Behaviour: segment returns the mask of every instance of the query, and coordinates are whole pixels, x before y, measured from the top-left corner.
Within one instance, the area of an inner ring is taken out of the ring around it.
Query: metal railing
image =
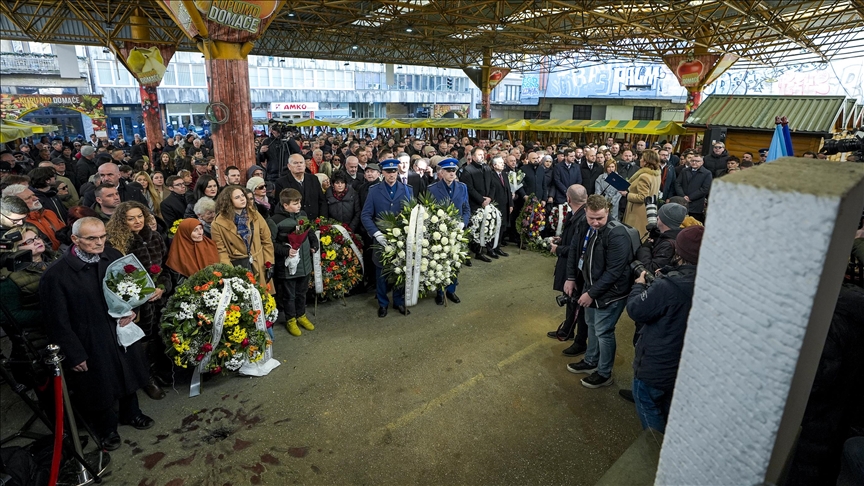
[[[49,56],[33,54],[0,53],[0,73],[7,74],[40,74],[59,75],[60,71],[58,62],[56,56]],[[86,59],[78,58],[78,66],[79,72],[83,78],[89,70],[89,67]]]

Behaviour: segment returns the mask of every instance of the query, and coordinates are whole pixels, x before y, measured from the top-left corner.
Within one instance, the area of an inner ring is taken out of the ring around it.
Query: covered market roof
[[[253,54],[274,56],[406,64],[462,68],[481,65],[484,49],[492,50],[492,65],[532,71],[543,65],[554,71],[624,59],[659,61],[663,55],[688,53],[700,49],[715,53],[734,53],[741,57],[736,68],[821,62],[858,56],[864,49],[864,2],[860,0],[786,0],[782,1],[694,0],[644,0],[639,2],[539,0],[403,0],[354,1],[286,0],[264,36],[256,42]],[[195,42],[184,35],[159,4],[162,0],[0,1],[0,36],[5,40],[25,40],[51,43],[110,46],[116,53],[123,42],[134,41],[129,19],[134,15],[146,17],[153,43],[172,45],[183,51],[197,51]]]
[[[760,95],[712,95],[700,104],[685,122],[685,127],[696,127],[719,126],[760,130],[775,130],[775,116],[787,116],[789,123],[789,129],[796,132],[833,133],[836,122],[845,112],[848,103],[844,96],[782,96]]]

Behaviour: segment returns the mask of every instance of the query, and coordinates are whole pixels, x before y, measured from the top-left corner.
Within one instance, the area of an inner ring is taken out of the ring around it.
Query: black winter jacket
[[[585,280],[585,291],[594,301],[591,305],[596,308],[604,308],[613,302],[626,298],[631,288],[630,270],[629,265],[633,258],[630,238],[624,225],[619,224],[613,229],[608,224],[598,230],[588,242],[583,258],[582,272]],[[580,272],[578,265],[582,242],[574,241],[572,245],[579,247],[579,251],[570,252],[568,256],[568,265],[567,280],[576,280],[576,272]]]
[[[633,362],[634,378],[641,380],[651,387],[668,392],[673,390],[678,370],[694,289],[696,270],[695,265],[683,265],[671,270],[666,276],[659,278],[649,288],[642,284],[635,284],[628,298],[627,311],[630,317],[641,324]]]
[[[289,213],[281,207],[277,207],[272,219],[276,226],[277,230],[271,233],[274,246],[274,252],[276,261],[274,265],[274,279],[287,279],[300,278],[313,273],[313,260],[310,251],[320,251],[319,243],[313,229],[309,231],[299,250],[301,260],[294,275],[291,275],[288,268],[285,264],[291,250],[288,240],[288,235],[296,230],[298,219],[308,219],[306,213],[302,211],[298,213]]]
[[[691,213],[704,213],[706,208],[706,199],[710,191],[711,184],[713,179],[712,173],[703,166],[699,168],[696,172],[689,168],[684,168],[679,176],[675,178],[676,196],[689,197],[688,211]]]
[[[682,228],[672,228],[665,232],[661,233],[655,238],[653,243],[647,241],[636,251],[636,259],[643,263],[647,270],[653,274],[656,270],[664,267],[670,264],[675,253],[675,239]]]
[[[66,224],[68,211],[57,195],[57,189],[51,188],[45,192],[39,190],[32,187],[29,188],[37,197],[44,209],[54,212],[63,223]]]
[[[491,185],[492,179],[491,170],[486,166],[482,166],[474,162],[465,165],[459,178],[460,182],[465,183],[468,189],[469,205],[473,214],[476,210],[482,206],[485,197],[491,197]]]
[[[546,179],[546,168],[541,164],[536,165],[528,164],[524,164],[519,170],[525,174],[523,182],[523,188],[526,195],[534,195],[542,202],[548,198],[548,189]]]
[[[176,221],[183,218],[187,206],[186,197],[173,192],[161,202],[160,208],[162,217],[169,229],[173,224]]]
[[[715,174],[720,171],[725,171],[727,168],[727,162],[729,158],[729,153],[725,149],[722,154],[718,156],[714,154],[713,151],[703,158],[704,162],[703,166],[713,174]]]
[[[554,254],[558,257],[554,271],[553,290],[562,291],[567,278],[567,268],[568,258],[571,252],[581,252],[581,243],[588,226],[585,219],[585,210],[583,205],[575,214],[568,214],[562,230],[561,239]],[[577,288],[581,288],[582,279],[581,274],[577,272]],[[573,245],[578,241],[580,245]]]
[[[356,232],[360,224],[361,207],[359,194],[349,185],[347,188],[347,192],[344,196],[341,201],[334,196],[332,187],[328,188],[326,193],[329,215],[329,217],[336,220],[349,227],[352,231]]]

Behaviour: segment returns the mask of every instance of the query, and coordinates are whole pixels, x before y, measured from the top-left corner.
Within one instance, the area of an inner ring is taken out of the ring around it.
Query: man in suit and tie
[[[588,196],[587,189],[577,184],[569,187],[566,194],[567,200],[570,210],[566,215],[561,236],[553,238],[550,252],[558,257],[556,263],[554,274],[553,289],[563,293],[564,285],[566,278],[567,263],[570,252],[581,252],[588,227],[586,220],[584,206]],[[578,304],[572,300],[568,300],[564,320],[557,330],[548,332],[547,336],[562,341],[566,341],[575,337],[574,342],[571,346],[562,351],[566,356],[577,356],[585,352],[587,348],[587,326],[584,315]],[[582,277],[577,275],[576,289],[581,292],[584,285]]]
[[[405,152],[399,154],[398,179],[402,184],[409,185],[412,189],[414,194],[418,196],[424,194],[426,191],[426,184],[421,176],[410,169],[410,156]]]
[[[396,159],[386,159],[379,163],[384,175],[384,181],[371,186],[361,214],[361,221],[368,234],[382,247],[388,246],[387,240],[377,225],[377,219],[384,213],[398,214],[413,196],[412,189],[398,180],[398,168],[400,161]],[[395,287],[387,281],[386,277],[382,275],[382,267],[379,248],[375,250],[373,258],[375,265],[376,287],[376,296],[379,304],[378,317],[386,317],[389,305],[388,292],[392,290],[394,308],[404,315],[411,314],[405,306],[405,286]]]
[[[501,249],[501,245],[504,241],[509,222],[513,209],[513,201],[511,189],[504,172],[505,167],[504,158],[497,156],[492,159],[492,166],[493,174],[490,193],[492,201],[497,207],[501,214],[501,224],[498,241],[498,245],[493,248],[494,240],[487,243],[488,253],[494,258],[501,256],[505,257],[510,256]]]
[[[676,172],[674,166],[671,162],[670,153],[667,149],[663,148],[658,153],[660,161],[661,182],[660,186],[661,198],[667,202],[668,202],[670,198],[677,195],[675,191]]]
[[[318,178],[306,171],[306,162],[302,154],[291,154],[288,159],[288,166],[289,172],[276,180],[275,185],[274,194],[280,194],[283,189],[290,188],[298,190],[303,195],[301,208],[310,219],[328,216],[328,206]]]
[[[472,214],[482,207],[486,206],[492,202],[490,195],[492,178],[491,171],[486,164],[485,157],[486,153],[484,149],[478,147],[474,149],[471,155],[471,161],[463,167],[459,180],[467,186],[469,198],[469,204]],[[471,248],[475,255],[475,259],[486,262],[491,262],[490,258],[482,254],[482,248],[478,244],[471,242]],[[495,254],[495,258],[499,257]]]
[[[596,159],[596,151],[592,148],[587,148],[584,152],[584,158],[580,165],[582,181],[581,185],[585,188],[589,195],[595,193],[595,183],[597,178],[604,173],[604,168],[602,165],[595,163]]]
[[[428,187],[429,194],[442,204],[452,203],[459,211],[463,228],[469,224],[472,215],[468,199],[468,190],[465,184],[456,180],[456,173],[458,166],[458,160],[454,158],[448,158],[438,162],[438,181]],[[446,298],[454,303],[460,303],[461,301],[455,292],[458,281],[454,279],[454,282],[446,287]],[[444,305],[445,292],[438,290],[435,304]]]

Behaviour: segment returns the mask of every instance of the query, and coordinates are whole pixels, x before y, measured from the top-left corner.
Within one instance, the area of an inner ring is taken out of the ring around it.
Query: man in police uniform
[[[430,185],[427,189],[430,195],[434,197],[438,203],[445,204],[452,203],[459,210],[462,228],[468,225],[472,215],[469,203],[467,186],[463,182],[456,181],[458,165],[458,160],[454,158],[448,158],[438,162],[438,181]],[[461,301],[455,292],[458,281],[454,279],[454,282],[446,287],[446,298],[455,303],[460,303]],[[438,290],[436,297],[436,304],[444,305],[444,292]]]
[[[368,233],[380,246],[387,246],[387,241],[382,232],[376,225],[376,220],[383,213],[398,214],[402,209],[403,205],[408,203],[413,196],[412,188],[398,181],[398,159],[386,159],[379,163],[384,176],[384,181],[369,188],[369,192],[361,214],[362,223]],[[380,259],[380,250],[376,250],[373,258],[375,263],[376,281],[376,296],[379,304],[378,317],[385,317],[390,303],[387,294],[392,289],[394,307],[402,314],[407,316],[410,312],[405,306],[404,287],[394,288],[382,274],[382,265]]]

